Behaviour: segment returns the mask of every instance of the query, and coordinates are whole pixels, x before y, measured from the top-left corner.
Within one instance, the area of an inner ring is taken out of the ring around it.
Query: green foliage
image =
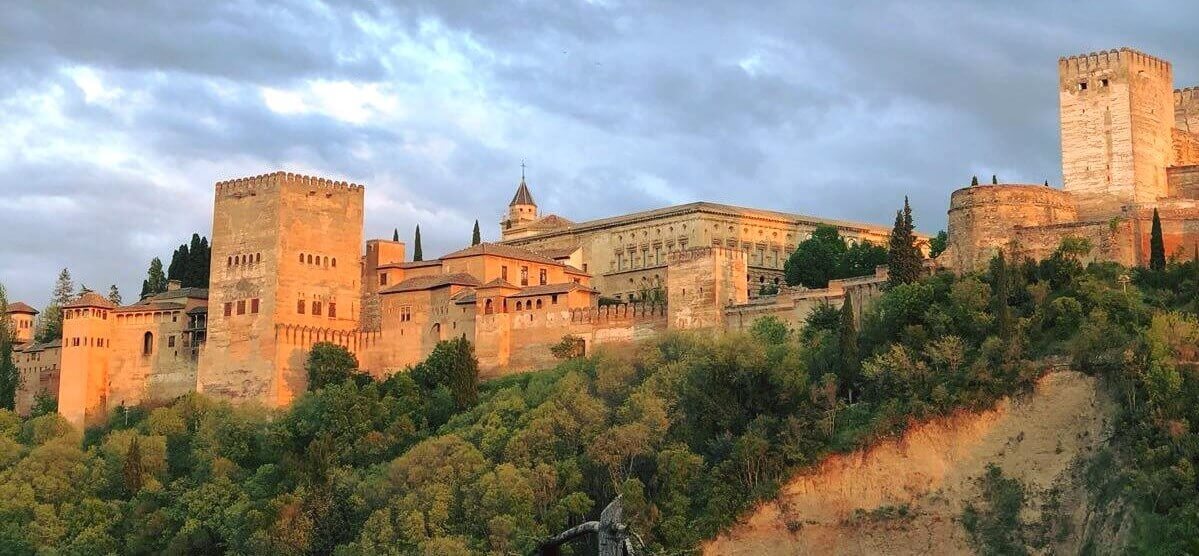
[[[970,537],[971,544],[983,554],[1002,554],[1007,555],[1028,554],[1022,532],[1027,526],[1020,520],[1020,512],[1026,501],[1024,489],[1018,480],[1004,476],[1001,469],[989,463],[985,474],[979,481],[982,492],[983,506],[968,505],[963,512],[962,522]]]
[[[481,233],[478,220],[476,219],[473,226],[471,245],[479,245],[481,242]]]
[[[560,342],[550,347],[550,350],[553,356],[558,359],[569,359],[584,356],[585,343],[583,339],[569,334],[563,336]]]
[[[895,224],[890,236],[887,262],[889,269],[889,280],[892,285],[908,284],[916,281],[920,278],[922,271],[923,257],[916,243],[916,239],[914,235],[914,222],[908,199],[905,195],[903,210],[897,212]]]
[[[50,302],[39,316],[38,327],[35,340],[40,343],[46,343],[62,337],[62,307],[72,300],[74,293],[74,286],[69,269],[63,268],[58,275],[52,293]]]
[[[327,342],[318,342],[312,346],[305,363],[309,390],[315,390],[320,389],[332,384],[339,384],[347,380],[361,375],[358,369],[358,362],[355,356],[342,346]]]
[[[193,233],[189,243],[180,245],[172,254],[171,261],[167,268],[166,280],[178,280],[182,287],[197,287],[208,288],[211,259],[211,250],[206,237]],[[150,275],[147,279],[147,288],[155,287],[154,277]]]
[[[151,261],[147,273],[147,277],[143,283],[143,288],[140,295],[143,298],[167,291],[168,279],[164,271],[162,261],[158,257],[154,257]]]
[[[819,224],[808,239],[802,241],[784,264],[784,277],[787,285],[801,285],[808,288],[826,288],[829,280],[873,274],[876,266],[886,263],[886,249],[864,241],[849,245],[834,226]]]
[[[971,186],[977,186],[979,185],[979,181],[977,175],[973,176],[971,182]]]
[[[929,258],[937,258],[948,246],[948,233],[944,230],[940,230],[929,242]]]
[[[0,283],[0,409],[15,410],[16,393],[20,380],[20,376],[13,357],[13,350],[15,346],[15,332],[12,326],[12,322],[8,317],[8,304],[6,288]]]
[[[474,405],[478,400],[478,362],[474,354],[473,345],[462,336],[451,340],[439,342],[426,360],[412,368],[410,372],[416,383],[424,389],[431,391],[444,386],[451,392],[456,409],[461,410]]]
[[[413,247],[413,260],[414,262],[423,260],[423,251],[421,241],[421,237],[419,225],[417,225],[415,229]]]

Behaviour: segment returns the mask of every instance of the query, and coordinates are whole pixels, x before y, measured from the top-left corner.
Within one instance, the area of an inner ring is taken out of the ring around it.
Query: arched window
[[[485,314],[493,314],[493,301],[490,299],[486,299],[484,306],[484,310]]]
[[[304,263],[304,254],[300,254],[299,257],[299,261],[300,263]]]
[[[143,337],[143,355],[147,356],[152,354],[153,350],[153,335],[150,331],[146,331]]]
[[[521,311],[522,309],[522,302],[520,301],[519,300],[516,304],[516,311]]]
[[[232,266],[233,260],[232,256],[229,256],[227,260],[227,266]]]
[[[312,255],[308,255],[307,258],[307,263],[309,264],[313,264],[313,259]]]
[[[432,331],[436,339],[439,341],[442,339],[440,323],[434,323],[433,328],[432,326]]]
[[[255,261],[256,263],[260,263],[261,261],[261,253],[256,253],[255,256]]]
[[[329,259],[327,256],[325,257],[323,262],[324,266],[329,266]]]
[[[539,297],[536,301],[536,307],[537,309],[541,309],[542,307],[542,301]]]
[[[336,257],[332,258],[332,262],[331,266],[334,267],[336,267]]]

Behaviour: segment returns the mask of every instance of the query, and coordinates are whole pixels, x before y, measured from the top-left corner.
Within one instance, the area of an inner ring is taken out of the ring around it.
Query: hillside
[[[816,470],[790,478],[774,501],[757,506],[739,525],[705,546],[705,555],[836,554],[974,554],[961,519],[967,504],[981,504],[980,480],[991,463],[1024,486],[1028,497],[1022,517],[1026,522],[1047,523],[1064,538],[1057,544],[1060,553],[1079,553],[1086,528],[1087,491],[1077,472],[1105,441],[1116,407],[1096,386],[1097,379],[1072,371],[1056,371],[1041,378],[1032,394],[1000,401],[993,409],[977,413],[960,413],[915,427],[898,440],[887,441],[862,451],[829,457]],[[1057,491],[1062,510],[1040,512]]]

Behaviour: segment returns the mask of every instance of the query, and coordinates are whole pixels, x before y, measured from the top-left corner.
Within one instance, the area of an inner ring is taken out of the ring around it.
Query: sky
[[[128,301],[136,297],[151,257],[165,259],[194,232],[210,234],[214,182],[284,169],[366,185],[366,237],[389,237],[395,227],[406,241],[419,223],[427,257],[464,247],[478,218],[486,241],[498,239],[498,222],[519,183],[522,162],[539,209],[577,221],[700,200],[890,225],[905,195],[910,196],[918,230],[932,233],[944,227],[949,193],[977,176],[1011,182],[1060,183],[1056,64],[1058,57],[1128,45],[1174,62],[1176,87],[1199,84],[1199,40],[1193,30],[1199,3],[1184,1],[854,1],[480,1],[86,2],[0,0],[0,279],[12,299],[43,307],[59,270],[67,266],[77,282],[101,292],[116,283]]]

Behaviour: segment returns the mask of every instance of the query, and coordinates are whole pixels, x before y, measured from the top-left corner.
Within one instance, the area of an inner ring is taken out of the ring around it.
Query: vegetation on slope
[[[17,554],[56,549],[66,552],[427,554],[524,553],[547,535],[593,517],[613,496],[623,494],[630,525],[652,549],[687,549],[727,526],[751,504],[774,496],[782,479],[831,452],[851,449],[902,430],[913,420],[991,405],[997,398],[1027,388],[1042,371],[1044,356],[1069,354],[1081,369],[1107,377],[1124,398],[1115,467],[1136,512],[1134,548],[1146,553],[1195,551],[1199,520],[1195,472],[1199,392],[1193,367],[1199,331],[1192,316],[1199,268],[1171,263],[1162,271],[1136,271],[1125,292],[1119,266],[1080,264],[1069,248],[1040,264],[996,262],[987,274],[957,278],[946,273],[891,288],[858,324],[834,306],[817,310],[801,332],[773,320],[759,321],[748,334],[670,334],[632,349],[599,350],[590,357],[565,360],[554,369],[478,384],[469,342],[446,342],[418,368],[380,382],[355,372],[353,361],[322,349],[312,370],[318,386],[282,413],[229,405],[189,395],[168,406],[115,412],[108,427],[89,431],[82,438],[54,413],[23,421],[0,411],[0,545]],[[1008,508],[979,507],[976,524],[1004,542]]]

